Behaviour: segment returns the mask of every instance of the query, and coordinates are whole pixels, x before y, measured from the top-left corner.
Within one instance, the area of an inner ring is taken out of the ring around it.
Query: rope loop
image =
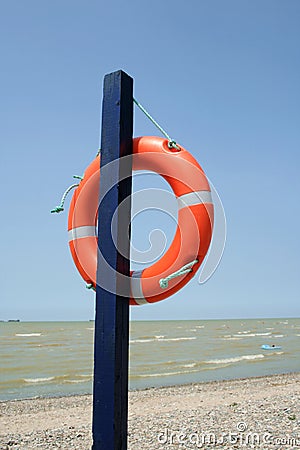
[[[177,145],[176,141],[172,140],[169,140],[168,145],[169,148],[171,149],[175,148],[178,151],[180,151],[180,147]]]

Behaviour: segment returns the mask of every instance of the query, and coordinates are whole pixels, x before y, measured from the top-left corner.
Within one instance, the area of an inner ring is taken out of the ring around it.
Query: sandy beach
[[[259,448],[270,449],[289,448],[300,448],[300,373],[194,384],[134,391],[129,393],[129,418],[128,449],[133,450],[219,448]],[[91,395],[54,398],[41,398],[25,400],[9,401],[0,403],[0,450],[17,449],[89,449],[92,443],[91,432]]]

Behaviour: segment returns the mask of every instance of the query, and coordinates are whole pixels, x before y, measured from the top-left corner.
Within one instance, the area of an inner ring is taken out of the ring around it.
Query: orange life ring
[[[209,248],[212,236],[213,222],[213,206],[209,184],[204,172],[200,166],[190,153],[180,146],[178,150],[169,148],[167,139],[146,136],[133,139],[133,170],[149,170],[160,174],[170,185],[177,199],[178,205],[178,214],[177,229],[172,244],[162,257],[151,266],[141,271],[131,271],[131,293],[130,304],[137,305],[156,302],[165,299],[179,290],[193,277],[203,261]],[[100,165],[98,156],[86,170],[83,179],[74,193],[70,206],[68,221],[69,243],[72,256],[76,266],[81,275],[86,282],[96,286],[97,242],[96,230],[99,190]],[[169,280],[167,288],[162,288],[160,281],[171,274],[179,270],[193,260],[194,266],[183,274]]]

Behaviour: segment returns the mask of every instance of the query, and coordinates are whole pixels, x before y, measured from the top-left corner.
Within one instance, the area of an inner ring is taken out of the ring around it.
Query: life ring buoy
[[[167,139],[145,136],[133,139],[133,170],[144,170],[153,171],[161,175],[170,185],[177,199],[178,207],[177,229],[171,245],[161,258],[152,265],[144,270],[131,272],[131,292],[130,305],[138,305],[157,302],[166,298],[178,291],[193,277],[203,261],[208,251],[212,237],[213,223],[213,206],[209,183],[202,168],[189,152],[179,145],[178,150],[169,148]],[[96,230],[99,190],[100,166],[98,155],[86,170],[83,179],[74,193],[70,205],[68,221],[69,244],[72,256],[78,271],[86,282],[96,286],[97,251],[97,239]],[[161,287],[160,280],[179,270],[191,261],[196,261],[190,271],[170,280],[166,289]]]

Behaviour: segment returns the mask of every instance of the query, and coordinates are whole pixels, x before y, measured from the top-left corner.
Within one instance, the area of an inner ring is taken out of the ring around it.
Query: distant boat
[[[281,348],[281,346],[272,345],[264,344],[260,347],[264,350],[280,350]]]
[[[8,322],[20,322],[20,319],[9,319]]]

